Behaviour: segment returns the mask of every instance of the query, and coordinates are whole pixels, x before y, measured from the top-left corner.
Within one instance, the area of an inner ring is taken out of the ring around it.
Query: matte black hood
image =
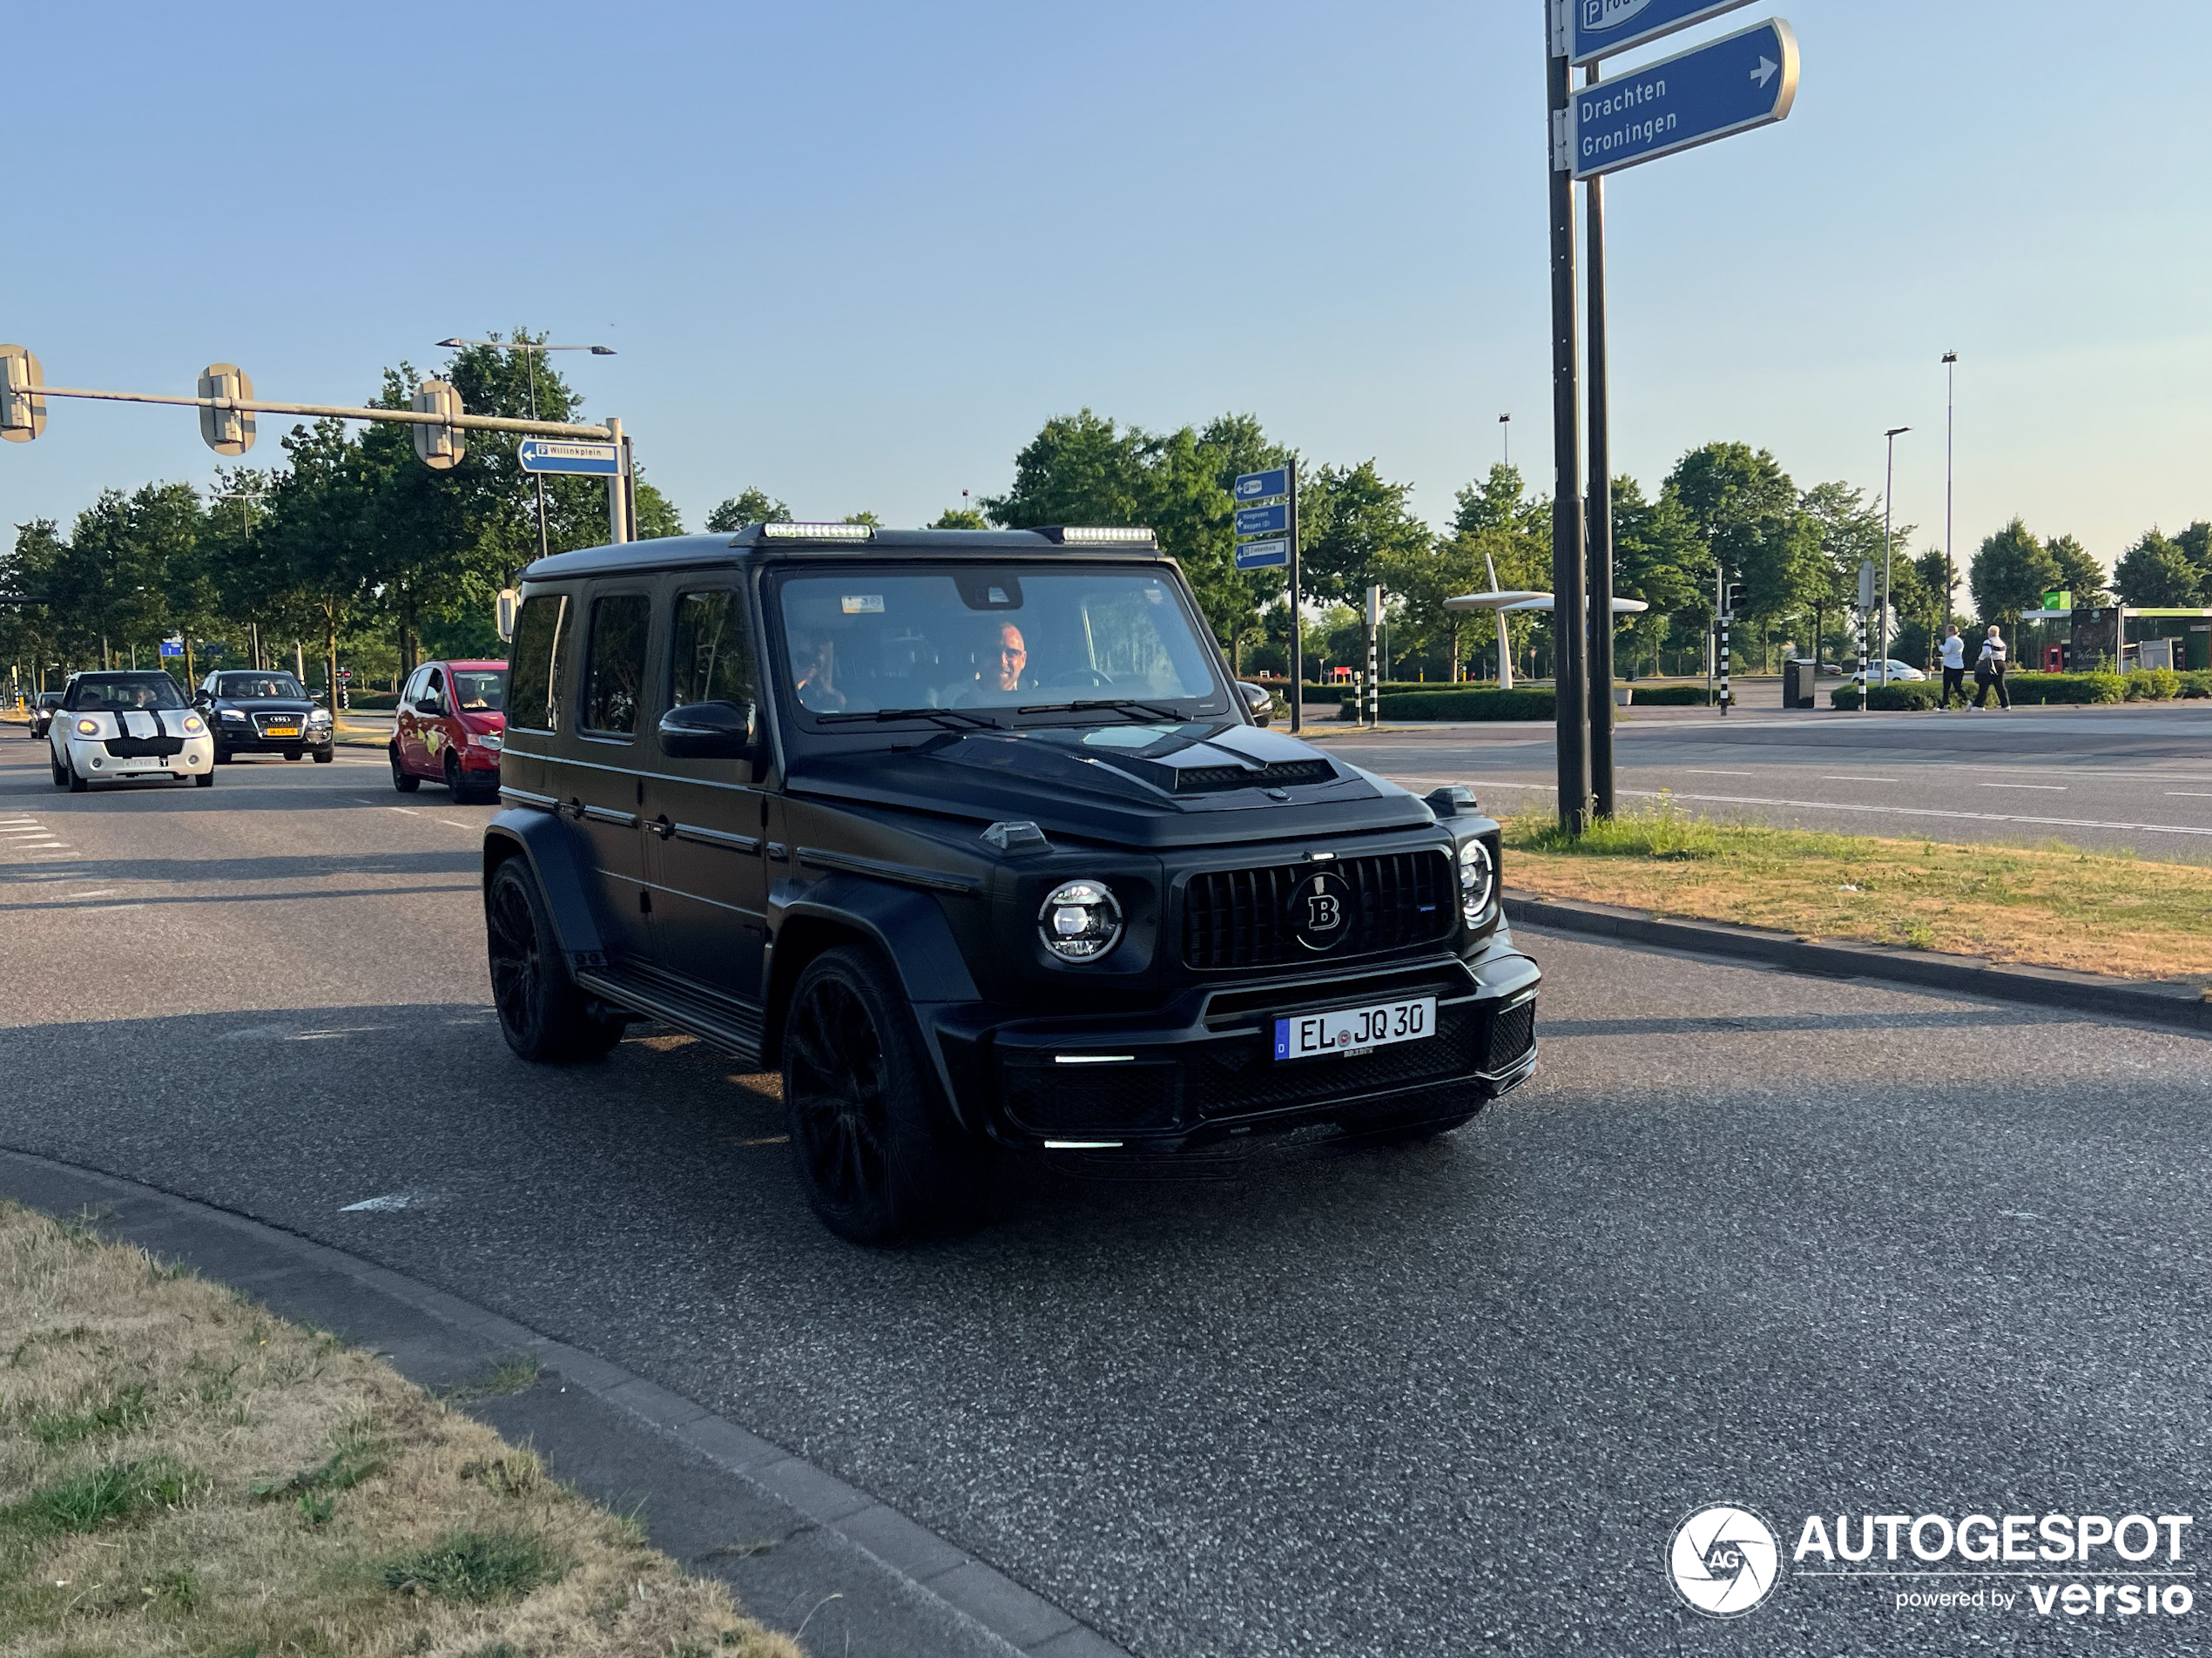
[[[1139,847],[1299,838],[1417,826],[1434,821],[1426,805],[1400,788],[1285,734],[1238,723],[1202,722],[943,732],[904,749],[880,748],[796,759],[789,780],[795,792],[977,821],[1032,820],[1049,834]]]

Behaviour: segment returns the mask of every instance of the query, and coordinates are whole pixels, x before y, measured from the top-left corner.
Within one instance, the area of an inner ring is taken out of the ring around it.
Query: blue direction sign
[[[518,444],[517,455],[522,470],[528,473],[567,474],[606,476],[618,475],[619,465],[616,446],[610,442],[580,441],[527,436]]]
[[[1289,543],[1286,537],[1242,543],[1235,548],[1235,566],[1238,570],[1288,566],[1289,559]]]
[[[1599,176],[1787,118],[1793,102],[1798,78],[1798,54],[1793,33],[1785,22],[1777,19],[1575,91],[1569,133],[1571,172],[1577,179]]]
[[[1283,466],[1248,475],[1242,475],[1235,479],[1232,492],[1233,500],[1239,504],[1266,500],[1288,495],[1288,468]],[[1738,0],[1738,3],[1747,3],[1749,0]]]
[[[1572,14],[1571,63],[1579,66],[1629,49],[1750,3],[1750,0],[1570,0]]]
[[[165,638],[159,642],[158,655],[162,657],[182,657],[185,652],[182,638]]]
[[[1258,507],[1242,507],[1236,509],[1234,532],[1239,537],[1286,533],[1289,529],[1289,508],[1287,503],[1278,503],[1273,505]]]

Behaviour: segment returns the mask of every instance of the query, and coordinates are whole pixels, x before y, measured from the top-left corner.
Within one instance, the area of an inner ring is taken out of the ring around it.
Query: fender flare
[[[863,934],[882,950],[899,978],[910,1003],[963,1002],[981,999],[940,903],[925,892],[842,873],[813,882],[778,881],[771,891],[768,907],[772,943],[793,920],[819,920]]]
[[[607,961],[604,937],[592,908],[583,862],[576,847],[573,831],[551,815],[532,808],[509,808],[496,814],[485,827],[482,880],[486,897],[496,869],[509,858],[518,855],[525,858],[536,880],[564,959],[572,970],[604,967]]]

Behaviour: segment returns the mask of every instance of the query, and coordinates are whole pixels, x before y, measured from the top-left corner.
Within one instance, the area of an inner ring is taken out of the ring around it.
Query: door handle
[[[664,841],[673,837],[677,826],[664,813],[649,821],[645,826]]]

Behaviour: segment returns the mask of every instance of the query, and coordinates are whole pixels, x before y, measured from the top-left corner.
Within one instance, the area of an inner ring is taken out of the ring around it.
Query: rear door
[[[577,738],[557,788],[577,820],[598,871],[610,950],[637,961],[649,959],[651,904],[646,882],[640,813],[645,785],[639,770],[647,760],[649,641],[652,603],[650,590],[642,582],[594,588],[589,599]]]
[[[665,969],[732,998],[759,1004],[766,932],[761,836],[763,793],[757,785],[756,761],[674,758],[661,751],[657,732],[647,739],[654,754],[644,803],[648,878],[654,886],[656,955]],[[663,683],[667,708],[718,702],[747,708],[756,698],[753,657],[742,590],[734,577],[721,582],[682,577],[674,583]]]

